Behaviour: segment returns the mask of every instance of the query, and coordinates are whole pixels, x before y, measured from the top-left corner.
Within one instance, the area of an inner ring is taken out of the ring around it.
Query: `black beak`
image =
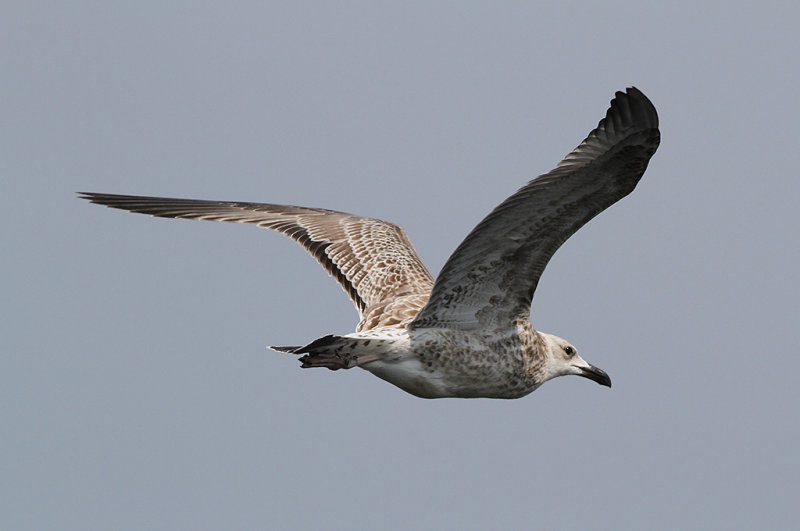
[[[611,386],[611,382],[610,378],[607,373],[600,369],[596,367],[590,365],[588,368],[584,367],[579,367],[582,372],[578,375],[585,377],[598,383],[598,384],[606,386],[610,388]]]

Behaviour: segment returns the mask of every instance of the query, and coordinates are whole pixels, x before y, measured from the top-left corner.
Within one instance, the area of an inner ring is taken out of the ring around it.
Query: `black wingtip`
[[[657,111],[649,98],[640,90],[634,86],[626,87],[626,92],[617,91],[606,116],[610,117],[613,116],[615,111],[620,110],[623,114],[628,116],[641,126],[652,128],[658,128],[659,123]]]
[[[76,192],[76,194],[79,199],[83,199],[96,204],[101,204],[109,206],[106,202],[103,201],[104,197],[107,200],[116,198],[117,197],[126,197],[124,196],[117,196],[113,194],[108,194],[92,192]]]

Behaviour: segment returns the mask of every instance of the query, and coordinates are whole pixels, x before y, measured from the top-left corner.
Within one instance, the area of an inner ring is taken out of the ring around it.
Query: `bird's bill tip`
[[[604,371],[594,366],[590,365],[587,367],[581,367],[579,375],[587,378],[594,381],[599,384],[604,386],[611,387],[611,380],[608,374]]]

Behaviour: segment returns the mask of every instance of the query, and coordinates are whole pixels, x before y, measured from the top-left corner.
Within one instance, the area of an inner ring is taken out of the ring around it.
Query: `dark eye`
[[[564,350],[568,357],[569,356],[573,356],[575,353],[575,349],[571,346],[566,346]]]

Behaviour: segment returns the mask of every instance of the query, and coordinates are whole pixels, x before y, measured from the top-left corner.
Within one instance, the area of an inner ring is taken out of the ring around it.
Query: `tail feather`
[[[357,358],[351,354],[354,345],[357,340],[335,335],[328,335],[317,339],[304,346],[271,346],[270,348],[277,351],[295,354],[306,354],[300,358],[302,368],[325,367],[331,370],[346,369],[358,364]]]
[[[302,348],[301,346],[300,346],[269,346],[268,348],[276,351],[288,353],[297,353],[295,352]]]
[[[328,351],[332,349],[337,349],[345,346],[348,344],[352,344],[352,340],[349,339],[342,336],[334,335],[330,334],[317,339],[306,345],[299,348],[294,352],[298,354],[303,353],[312,353],[320,351]]]

